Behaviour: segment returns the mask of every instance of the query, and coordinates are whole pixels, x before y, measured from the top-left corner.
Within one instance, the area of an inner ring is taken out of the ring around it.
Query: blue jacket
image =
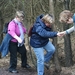
[[[45,22],[42,22],[41,17],[42,19],[43,15],[41,15],[37,17],[35,22],[33,26],[31,38],[30,36],[30,45],[35,48],[42,47],[46,45],[48,42],[50,37],[51,38],[56,37],[57,36],[57,32],[52,31],[52,29],[48,27],[43,23]]]
[[[7,33],[4,38],[0,46],[0,51],[2,55],[2,57],[4,57],[8,54],[9,50],[9,43],[12,38],[12,36],[11,35]]]

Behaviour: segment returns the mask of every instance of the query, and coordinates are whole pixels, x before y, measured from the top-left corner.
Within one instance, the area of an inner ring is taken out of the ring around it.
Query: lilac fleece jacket
[[[8,32],[13,38],[15,35],[20,36],[20,31],[18,25],[19,24],[16,24],[13,20],[9,23],[8,28]],[[23,31],[25,35],[26,32],[26,28],[22,25]],[[16,42],[18,41],[14,38],[10,41]]]

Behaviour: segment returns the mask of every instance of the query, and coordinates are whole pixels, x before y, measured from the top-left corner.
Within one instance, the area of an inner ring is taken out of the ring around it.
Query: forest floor
[[[20,63],[22,62],[18,61],[17,70],[20,72],[16,74],[12,73],[10,73],[8,72],[9,62],[9,57],[6,58],[4,58],[0,59],[0,75],[37,75],[37,73],[34,67],[32,67],[29,69],[24,69],[20,67]],[[54,70],[54,66],[50,66],[50,69],[49,70],[45,69],[45,75],[75,75],[75,65],[74,65],[70,67],[62,67],[62,71],[59,73],[55,72]]]

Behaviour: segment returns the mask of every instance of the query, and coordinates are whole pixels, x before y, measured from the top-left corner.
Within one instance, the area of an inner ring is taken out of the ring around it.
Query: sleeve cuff
[[[68,34],[68,31],[66,29],[66,34]]]

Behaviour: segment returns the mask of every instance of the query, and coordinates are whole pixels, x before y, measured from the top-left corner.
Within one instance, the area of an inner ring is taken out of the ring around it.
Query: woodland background
[[[74,14],[75,10],[75,0],[0,0],[0,43],[1,43],[5,35],[5,34],[2,33],[2,31],[4,27],[5,23],[6,23],[12,20],[14,17],[16,10],[20,10],[24,11],[25,15],[24,22],[24,24],[27,29],[27,30],[32,26],[35,21],[36,17],[41,14],[46,14],[48,13],[53,15],[55,22],[55,24],[53,26],[53,30],[56,31],[63,31],[71,27],[72,26],[73,26],[73,24],[71,25],[61,24],[59,21],[59,15],[61,11],[66,9],[71,10]],[[51,39],[50,40],[52,41],[56,48],[56,51],[54,55],[49,63],[50,63],[50,68],[51,66],[55,68],[54,69],[55,72],[60,74],[62,70],[62,67],[66,67],[67,68],[72,67],[70,68],[74,67],[75,63],[75,40],[74,42],[75,36],[75,32],[72,33],[63,37],[59,37]],[[27,36],[29,35],[25,35],[25,39],[26,41],[25,45],[27,50],[28,58],[28,62],[33,66],[31,67],[36,68],[36,58],[32,49],[30,45],[29,46],[29,41],[30,37]],[[9,55],[6,57],[4,58],[9,58]],[[0,61],[2,60],[1,54],[0,57],[1,58]],[[19,57],[20,57],[19,53],[18,56]],[[73,74],[75,75],[75,73]]]

